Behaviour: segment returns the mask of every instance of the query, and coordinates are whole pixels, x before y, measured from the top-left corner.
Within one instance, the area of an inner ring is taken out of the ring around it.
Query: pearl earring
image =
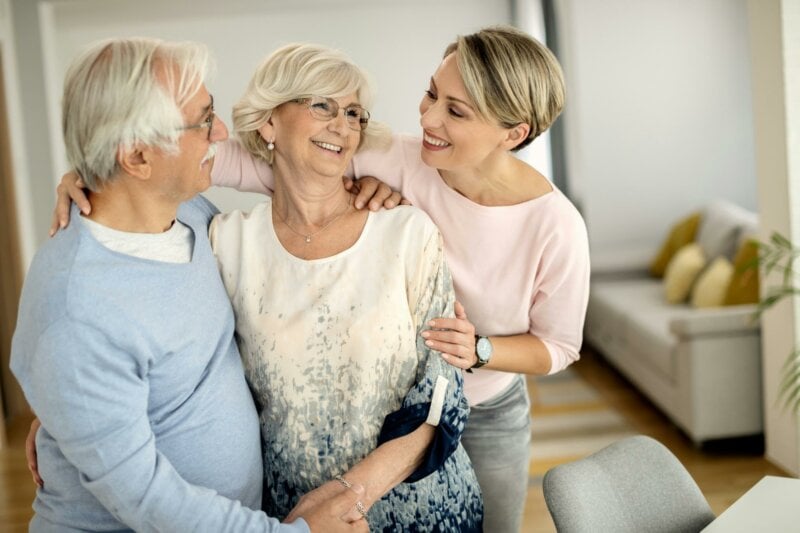
[[[273,141],[268,141],[267,148],[267,149],[271,151],[275,149],[274,148],[275,146]]]

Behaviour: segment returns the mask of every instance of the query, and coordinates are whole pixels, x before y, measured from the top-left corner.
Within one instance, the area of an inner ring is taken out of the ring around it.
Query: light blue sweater
[[[182,205],[177,217],[194,231],[195,241],[192,259],[188,264],[160,263],[116,253],[97,243],[73,208],[71,225],[42,247],[32,263],[22,294],[17,329],[13,338],[11,366],[43,428],[37,436],[39,469],[45,484],[37,493],[31,531],[111,531],[133,529],[139,531],[309,531],[303,520],[284,526],[260,511],[262,487],[262,468],[258,420],[233,337],[234,317],[207,238],[207,226],[216,209],[201,196]]]

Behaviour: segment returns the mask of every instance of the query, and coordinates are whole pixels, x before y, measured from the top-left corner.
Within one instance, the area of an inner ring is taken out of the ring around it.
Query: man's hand
[[[364,488],[360,485],[355,484],[350,488],[346,488],[336,481],[329,481],[320,487],[304,495],[286,519],[287,523],[294,521],[297,517],[302,517],[308,525],[312,533],[348,533],[369,532],[369,527],[367,522],[356,509],[356,504],[365,494]]]
[[[66,227],[69,223],[71,202],[74,201],[83,213],[88,215],[91,210],[91,206],[84,190],[84,185],[80,177],[73,170],[62,176],[61,181],[56,190],[56,205],[54,209],[49,235],[52,237],[57,231]]]
[[[39,475],[38,468],[38,462],[35,439],[37,431],[42,426],[38,418],[34,418],[31,424],[29,432],[26,439],[25,448],[28,467],[32,475],[34,483],[39,487],[43,487],[43,481]]]
[[[370,176],[365,176],[357,180],[348,178],[344,178],[345,189],[357,195],[354,204],[357,209],[361,209],[368,205],[370,211],[377,211],[382,207],[390,210],[400,204],[405,205],[411,204],[401,196],[399,192],[395,192],[386,184],[374,177]]]

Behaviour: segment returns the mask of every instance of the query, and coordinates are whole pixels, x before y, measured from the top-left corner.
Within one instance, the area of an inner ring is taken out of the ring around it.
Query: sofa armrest
[[[680,317],[673,318],[670,322],[670,331],[680,338],[688,338],[702,336],[716,336],[728,334],[740,334],[757,333],[760,329],[760,322],[756,315],[757,306],[753,304],[717,308],[699,309]]]
[[[591,275],[593,280],[609,280],[650,277],[649,267],[652,251],[642,247],[631,247],[623,249],[598,251],[591,250]]]

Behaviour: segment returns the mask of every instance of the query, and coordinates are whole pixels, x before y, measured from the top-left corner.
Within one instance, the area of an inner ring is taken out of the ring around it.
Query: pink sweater
[[[457,298],[464,305],[469,319],[481,335],[500,336],[529,333],[540,339],[548,349],[552,363],[550,373],[558,372],[578,359],[589,289],[590,264],[587,232],[581,216],[568,199],[557,189],[539,198],[511,206],[489,207],[476,204],[448,187],[435,169],[425,165],[420,158],[420,139],[396,135],[388,151],[368,151],[355,154],[352,165],[353,176],[374,175],[398,191],[414,205],[426,212],[440,229],[444,239],[446,259],[451,270]],[[271,169],[264,161],[255,159],[236,143],[228,141],[219,147],[213,169],[212,180],[215,185],[270,194],[273,184]],[[465,394],[471,406],[489,400],[507,387],[515,374],[480,368],[471,374],[465,374]]]

